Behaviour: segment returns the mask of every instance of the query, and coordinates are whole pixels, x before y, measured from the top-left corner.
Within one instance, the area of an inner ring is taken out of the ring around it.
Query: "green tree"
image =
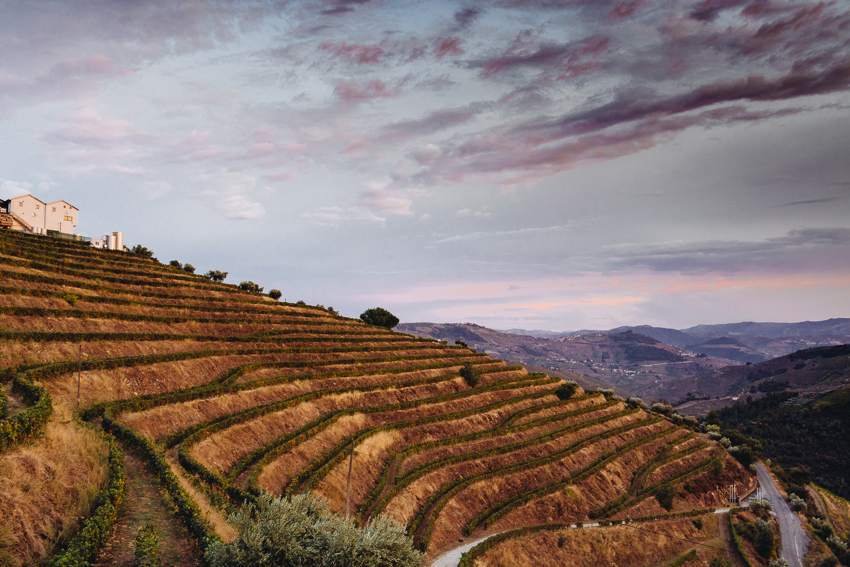
[[[360,319],[370,325],[384,327],[388,329],[391,329],[399,323],[399,319],[387,310],[380,307],[367,309],[360,315]]]
[[[194,266],[188,263],[186,263],[182,268],[185,272],[194,274],[195,270]]]
[[[282,293],[280,290],[276,289],[271,289],[268,295],[271,299],[278,300],[282,297]]]
[[[561,400],[565,400],[570,398],[574,395],[578,388],[578,384],[573,381],[566,381],[560,385],[555,392],[556,396]]]
[[[138,244],[130,250],[132,254],[145,258],[149,259],[153,258],[153,252],[145,247],[139,244]]]
[[[177,260],[173,260],[169,262],[169,266],[174,267],[178,269],[182,269],[183,267],[182,263]]]
[[[238,286],[239,290],[247,291],[253,293],[260,293],[263,291],[263,287],[261,287],[257,284],[252,281],[242,281]]]
[[[480,371],[471,363],[467,363],[460,369],[459,374],[464,380],[468,386],[473,387],[477,386],[480,380]]]
[[[217,270],[210,270],[203,276],[209,279],[216,282],[223,282],[226,278],[229,272],[224,272]]]
[[[672,509],[674,500],[677,495],[677,490],[671,485],[665,482],[654,489],[653,494],[660,505],[664,508],[669,511]]]
[[[379,516],[360,530],[353,519],[346,520],[334,514],[323,499],[308,493],[287,498],[277,498],[267,494],[260,497],[255,504],[249,504],[228,519],[240,535],[231,543],[215,542],[207,549],[206,558],[210,567],[269,566],[290,567],[422,567],[422,554],[413,549],[412,539],[406,534],[404,528],[385,516]]]

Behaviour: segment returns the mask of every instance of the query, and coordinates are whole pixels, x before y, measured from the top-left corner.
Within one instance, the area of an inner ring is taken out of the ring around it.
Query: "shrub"
[[[749,507],[752,512],[761,517],[766,516],[769,512],[773,510],[773,506],[769,500],[764,499],[764,500],[752,500]]]
[[[767,567],[790,567],[788,562],[785,560],[780,558],[772,561],[771,560]]]
[[[360,315],[360,319],[370,325],[384,327],[388,329],[391,329],[399,323],[399,319],[388,311],[380,307],[368,309]]]
[[[662,507],[669,511],[672,510],[674,500],[677,495],[677,491],[673,486],[668,483],[662,483],[653,490],[653,495]]]
[[[223,282],[226,278],[229,272],[224,272],[217,270],[210,270],[203,276],[212,281],[219,282]]]
[[[177,260],[173,260],[169,262],[169,266],[174,267],[178,269],[182,269],[183,267],[182,263]]]
[[[714,458],[711,463],[712,472],[714,476],[719,477],[723,474],[724,468],[724,464],[721,458]]]
[[[838,567],[839,563],[837,559],[834,555],[828,555],[822,559],[820,563],[820,567]]]
[[[731,567],[733,562],[729,561],[724,561],[723,557],[718,556],[713,559],[710,564],[710,567]]]
[[[479,384],[480,378],[480,371],[471,363],[467,363],[460,369],[459,373],[469,387],[475,387]]]
[[[672,415],[675,411],[670,404],[656,402],[651,405],[651,409],[653,412],[660,413],[664,415]]]
[[[150,250],[143,246],[138,244],[131,249],[130,248],[130,252],[135,255],[148,259],[152,259],[154,253]]]
[[[558,539],[557,544],[559,548],[563,548],[566,544],[566,536],[563,534],[561,534]]]
[[[574,395],[578,388],[578,384],[573,381],[566,381],[558,387],[558,388],[555,392],[556,396],[561,400],[566,400],[570,398]]]
[[[276,289],[271,289],[268,295],[271,299],[278,300],[282,297],[282,293],[280,290]]]
[[[701,518],[696,518],[698,519],[692,520],[693,525],[699,530],[703,530],[704,524]]]
[[[793,511],[804,511],[807,507],[806,501],[800,498],[797,494],[791,493],[789,499],[789,504]]]
[[[413,549],[412,539],[407,536],[403,527],[382,515],[369,522],[363,529],[358,529],[353,519],[345,520],[333,514],[325,500],[308,493],[288,498],[277,498],[267,494],[260,496],[255,503],[248,503],[243,510],[231,515],[229,520],[239,533],[238,539],[230,543],[214,542],[206,552],[206,558],[210,567],[234,567],[246,565],[300,565],[304,566],[343,565],[350,567],[420,567],[423,555]]]
[[[183,271],[187,272],[188,273],[194,274],[195,270],[194,266],[188,263],[182,267]]]
[[[729,453],[745,467],[747,467],[754,462],[755,456],[752,448],[747,445],[739,445],[741,446],[729,447]]]
[[[158,567],[161,563],[159,555],[158,542],[158,538],[155,527],[150,522],[139,529],[135,542],[135,549],[133,567]]]
[[[67,293],[63,295],[63,299],[69,304],[73,306],[78,302],[79,298],[79,297],[73,294]]]
[[[455,340],[455,345],[464,347],[468,348],[468,344],[464,342],[459,340]]]
[[[732,445],[731,441],[726,437],[722,437],[719,441],[719,444],[724,447],[724,448],[729,449]]]
[[[253,293],[261,293],[264,289],[252,281],[242,281],[238,286],[239,290],[247,291]]]
[[[765,558],[769,558],[773,553],[775,549],[775,536],[772,529],[772,525],[770,521],[759,519],[755,519],[756,532],[752,540],[755,549],[758,554]]]

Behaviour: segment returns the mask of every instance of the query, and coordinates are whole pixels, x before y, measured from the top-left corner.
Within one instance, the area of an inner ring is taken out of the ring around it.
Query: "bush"
[[[766,516],[769,512],[773,510],[773,506],[769,500],[763,499],[765,500],[755,500],[751,501],[749,507],[752,512],[761,517]]]
[[[188,263],[182,267],[183,271],[187,272],[188,273],[194,274],[195,270],[194,266]]]
[[[268,294],[270,298],[274,300],[278,300],[282,297],[282,293],[280,290],[276,289],[272,289]]]
[[[480,378],[480,371],[471,363],[467,363],[460,369],[459,373],[469,387],[475,387],[479,384]]]
[[[755,523],[756,529],[756,533],[752,540],[755,549],[758,554],[765,558],[770,558],[775,549],[775,536],[773,531],[771,522],[766,520],[756,519]]]
[[[158,567],[161,563],[159,555],[158,542],[158,538],[155,527],[150,522],[139,529],[135,542],[135,549],[133,567]]]
[[[716,458],[712,460],[711,465],[712,472],[714,476],[719,477],[723,474],[724,468],[724,464],[721,458]]]
[[[820,563],[820,567],[838,567],[839,563],[837,559],[834,555],[828,555],[822,559]]]
[[[388,329],[391,329],[399,323],[399,319],[388,311],[380,307],[368,309],[359,316],[361,320],[370,325],[384,327]]]
[[[556,396],[561,400],[566,400],[570,398],[574,395],[578,388],[578,384],[573,381],[566,381],[558,387],[558,388],[555,392]]]
[[[770,561],[768,567],[790,567],[788,562],[786,560],[782,559],[775,559],[777,560]]]
[[[742,445],[738,446],[728,448],[730,454],[745,467],[747,467],[754,462],[755,456],[752,448],[747,445]]]
[[[677,491],[673,486],[668,483],[662,483],[653,490],[653,495],[661,506],[668,511],[672,510],[674,500],[677,495]]]
[[[130,252],[135,255],[139,256],[143,258],[149,259],[153,258],[153,252],[145,247],[138,244],[131,249],[130,248]]]
[[[804,511],[807,507],[806,501],[800,498],[797,494],[791,493],[789,499],[789,504],[793,511]]]
[[[696,518],[698,519],[692,520],[693,525],[699,530],[702,530],[704,526],[703,520],[700,518]]]
[[[223,282],[226,278],[229,272],[224,272],[217,270],[210,270],[203,276],[212,281],[219,282]]]
[[[230,543],[214,542],[207,551],[206,558],[210,567],[240,567],[244,565],[318,566],[323,565],[343,565],[350,567],[421,567],[423,555],[413,549],[412,539],[407,536],[403,527],[384,516],[379,516],[360,530],[353,519],[345,520],[332,513],[326,501],[309,493],[288,498],[277,498],[267,494],[260,496],[255,504],[249,503],[243,510],[232,515],[229,520],[239,533],[238,539]]]
[[[247,291],[253,293],[261,293],[264,289],[252,281],[242,281],[238,286],[239,290]]]
[[[63,295],[63,299],[69,304],[73,307],[79,301],[79,297],[76,295],[68,293],[67,293]]]
[[[178,269],[182,269],[183,267],[182,263],[176,260],[173,260],[169,262],[169,266],[174,267]]]

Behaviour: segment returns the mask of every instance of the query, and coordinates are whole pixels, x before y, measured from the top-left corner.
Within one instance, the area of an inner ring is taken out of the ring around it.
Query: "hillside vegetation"
[[[278,496],[312,492],[326,500],[328,513],[348,514],[361,527],[382,514],[400,524],[419,548],[432,558],[467,537],[556,522],[661,515],[723,505],[726,486],[734,482],[745,492],[753,478],[718,445],[674,418],[648,412],[638,401],[625,402],[607,391],[586,391],[544,374],[533,374],[467,348],[393,332],[343,317],[324,307],[282,303],[137,256],[86,248],[78,244],[3,232],[0,237],[4,265],[0,271],[0,327],[3,387],[0,408],[0,526],[0,559],[7,564],[82,565],[130,540],[157,541],[140,535],[147,527],[146,515],[168,516],[185,525],[185,536],[166,534],[172,545],[193,544],[201,554],[235,539],[240,532],[225,520],[266,491]],[[147,478],[156,479],[168,498],[136,500],[132,489]],[[124,463],[129,453],[148,468],[148,478]]]

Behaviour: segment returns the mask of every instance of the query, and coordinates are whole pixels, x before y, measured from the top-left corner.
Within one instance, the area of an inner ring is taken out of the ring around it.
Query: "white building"
[[[69,203],[63,200],[59,200],[46,204],[44,227],[47,230],[52,230],[68,234],[73,234],[74,229],[77,225],[79,210]]]
[[[9,212],[28,225],[35,232],[43,233],[46,229],[72,235],[77,224],[79,210],[68,202],[62,200],[46,203],[31,195],[27,194],[9,200]]]

